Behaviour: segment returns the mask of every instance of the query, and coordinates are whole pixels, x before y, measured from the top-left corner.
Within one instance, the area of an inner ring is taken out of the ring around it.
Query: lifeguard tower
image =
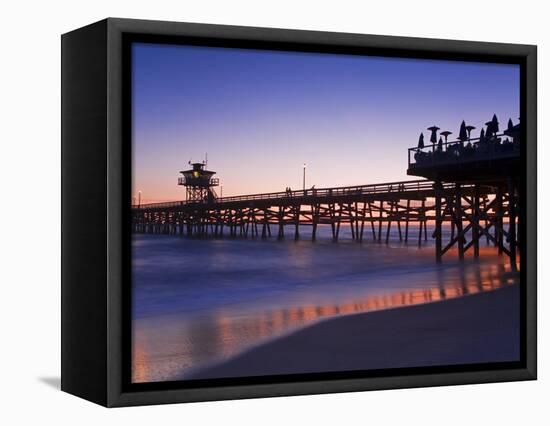
[[[186,200],[190,202],[213,202],[217,197],[214,188],[219,185],[219,179],[212,176],[217,172],[206,170],[206,162],[201,163],[189,163],[192,167],[190,170],[180,171],[183,176],[178,178],[178,185],[186,186]]]

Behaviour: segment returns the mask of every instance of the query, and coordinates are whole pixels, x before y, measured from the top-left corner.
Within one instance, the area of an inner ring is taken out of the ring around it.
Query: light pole
[[[306,163],[303,163],[303,190],[305,191],[306,174]]]
[[[142,191],[138,191],[138,208],[140,208],[141,204],[141,197]]]

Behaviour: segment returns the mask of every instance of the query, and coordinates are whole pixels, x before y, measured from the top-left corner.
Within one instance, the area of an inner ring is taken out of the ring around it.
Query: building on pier
[[[424,145],[422,136],[420,146],[408,149],[408,166],[407,175],[418,176],[433,180],[454,181],[465,181],[494,178],[499,179],[512,173],[519,175],[520,167],[520,129],[519,124],[513,125],[512,121],[508,121],[508,128],[502,133],[498,135],[498,120],[494,115],[492,120],[486,123],[487,131],[483,128],[479,138],[470,138],[469,134],[454,141],[448,141]],[[428,129],[432,131],[432,140],[437,127],[433,126]],[[466,129],[473,129],[473,126],[465,126]]]
[[[475,257],[479,257],[479,242],[483,237],[495,245],[500,253],[506,253],[510,258],[512,267],[515,267],[518,248],[519,208],[521,162],[520,164],[521,134],[520,125],[509,120],[506,130],[499,134],[499,123],[495,114],[481,131],[479,138],[470,138],[470,131],[475,128],[462,123],[459,137],[456,141],[434,143],[424,146],[422,134],[418,146],[409,149],[407,174],[429,179],[434,181],[436,258],[440,262],[445,253],[452,248],[457,248],[459,258],[464,258],[465,253],[472,247]],[[443,241],[442,222],[450,222],[452,227],[451,238],[447,241]],[[438,139],[436,133],[439,128],[433,126],[427,129],[432,132],[431,141]],[[480,190],[481,186],[492,188],[489,196],[483,194]],[[473,193],[468,195],[464,193],[464,185],[473,186]],[[450,132],[441,132],[447,138]],[[448,189],[448,184],[454,184],[452,189]]]

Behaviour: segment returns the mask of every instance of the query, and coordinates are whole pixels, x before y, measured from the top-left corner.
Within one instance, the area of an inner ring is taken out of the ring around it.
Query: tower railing
[[[178,177],[178,185],[200,186],[204,187],[219,186],[219,178],[199,177],[193,177],[189,178],[183,177]]]

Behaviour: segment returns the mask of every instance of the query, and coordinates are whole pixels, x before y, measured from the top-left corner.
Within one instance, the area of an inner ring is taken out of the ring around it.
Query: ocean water
[[[133,235],[132,247],[132,381],[139,382],[181,380],[212,364],[223,361],[267,340],[289,333],[314,322],[335,316],[436,301],[494,289],[517,282],[517,273],[512,272],[505,256],[498,256],[493,247],[482,246],[479,261],[469,257],[460,263],[452,252],[447,254],[442,264],[436,265],[432,238],[419,249],[417,242],[417,228],[412,227],[409,245],[399,241],[397,233],[392,231],[389,245],[373,242],[366,231],[363,243],[359,244],[351,239],[349,228],[343,228],[338,244],[331,241],[329,227],[320,226],[317,242],[311,242],[304,230],[301,240],[253,239],[190,239],[178,236],[156,235]]]

